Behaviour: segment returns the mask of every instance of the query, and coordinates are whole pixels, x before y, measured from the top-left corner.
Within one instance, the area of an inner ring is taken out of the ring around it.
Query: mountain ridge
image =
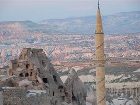
[[[94,34],[95,30],[96,18],[96,16],[87,16],[83,17],[75,17],[60,19],[49,19],[43,20],[39,22],[34,22],[29,20],[23,21],[12,21],[0,22],[0,31],[1,35],[6,35],[2,33],[7,33],[7,31],[9,35],[12,35],[12,31],[16,31],[14,27],[14,29],[11,29],[11,27],[13,27],[18,24],[26,29],[26,31],[33,32],[39,32],[45,34]],[[131,12],[124,12],[118,13],[111,15],[103,16],[104,33],[109,34],[113,34],[132,33],[138,33],[140,28],[140,11],[135,11]],[[17,25],[16,29],[19,30]],[[10,31],[9,32],[9,28],[10,26]]]

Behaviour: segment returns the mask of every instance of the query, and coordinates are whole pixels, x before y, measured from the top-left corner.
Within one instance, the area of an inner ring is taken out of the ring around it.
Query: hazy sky
[[[0,0],[0,21],[8,21],[21,20],[25,20],[40,21],[46,19],[63,18],[72,17],[89,16],[97,14],[95,13],[97,8],[97,0]],[[140,11],[140,0],[100,0],[100,3],[103,16],[104,15],[113,14],[119,12],[138,11]]]

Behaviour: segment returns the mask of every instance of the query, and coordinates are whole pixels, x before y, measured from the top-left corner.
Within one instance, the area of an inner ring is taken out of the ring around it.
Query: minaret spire
[[[98,9],[100,9],[100,4],[99,0],[98,1]]]
[[[96,18],[96,24],[95,39],[95,45],[96,49],[95,53],[96,59],[96,91],[97,101],[97,105],[106,105],[106,99],[105,84],[105,65],[104,50],[104,36],[102,24],[102,19],[101,15],[100,10],[99,0],[98,1],[98,6]]]
[[[102,21],[102,17],[100,11],[100,4],[99,0],[98,1],[98,7],[96,17],[96,33],[103,33]]]

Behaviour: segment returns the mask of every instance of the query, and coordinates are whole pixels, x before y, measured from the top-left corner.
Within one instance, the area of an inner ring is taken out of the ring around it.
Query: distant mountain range
[[[18,31],[18,34],[23,33],[21,34],[26,34],[27,32],[31,33],[32,32],[38,32],[48,34],[94,34],[95,30],[95,28],[96,16],[89,16],[85,17],[70,18],[62,19],[50,19],[44,20],[38,23],[37,23],[30,21],[16,21],[0,22],[0,36],[3,35],[11,35],[14,33]],[[137,11],[133,12],[126,12],[118,13],[113,15],[103,16],[104,33],[109,34],[134,33],[140,32],[140,11]]]

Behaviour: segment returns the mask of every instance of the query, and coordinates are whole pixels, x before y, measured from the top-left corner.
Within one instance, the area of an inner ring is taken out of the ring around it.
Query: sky
[[[96,14],[97,6],[97,0],[0,0],[0,21],[18,21],[29,20],[33,21],[38,22],[42,20],[49,19],[53,19],[75,17],[87,16],[91,16]],[[102,13],[102,15],[109,15],[121,12],[138,11],[140,11],[140,0],[100,0],[100,5]]]

